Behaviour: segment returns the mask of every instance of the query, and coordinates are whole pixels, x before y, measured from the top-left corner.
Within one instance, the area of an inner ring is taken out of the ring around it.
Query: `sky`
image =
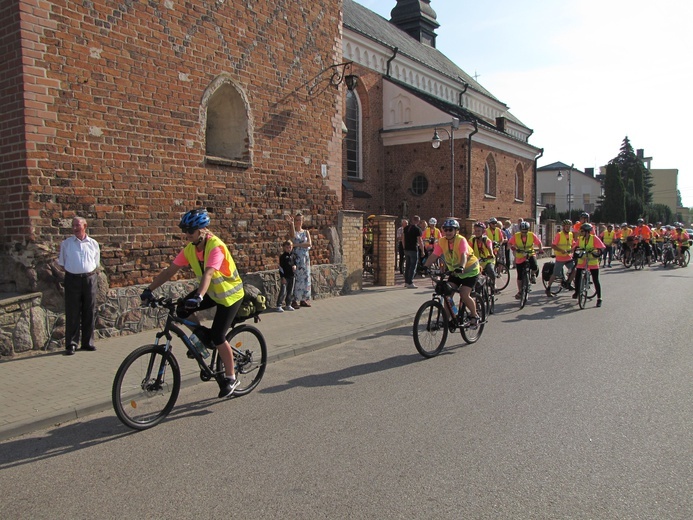
[[[693,121],[693,108],[688,96],[693,93],[693,30],[688,27],[693,17],[693,2],[688,0],[514,0],[430,0],[438,21],[436,48],[471,75],[478,74],[477,81],[508,107],[513,115],[534,131],[529,143],[545,150],[538,162],[539,167],[559,161],[583,170],[588,167],[597,169],[618,155],[623,140],[627,135],[634,150],[643,149],[646,157],[652,157],[651,169],[679,169],[678,186],[685,206],[693,208],[693,153],[686,143]],[[355,0],[388,20],[397,0]]]

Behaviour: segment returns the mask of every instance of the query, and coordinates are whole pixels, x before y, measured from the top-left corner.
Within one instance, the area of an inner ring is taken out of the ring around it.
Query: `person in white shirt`
[[[61,243],[58,263],[65,271],[64,287],[65,291],[65,354],[70,355],[74,354],[79,343],[83,351],[95,351],[93,337],[95,328],[98,279],[97,270],[100,265],[100,248],[98,242],[86,235],[87,223],[83,217],[74,217],[72,224],[73,236],[66,239]]]

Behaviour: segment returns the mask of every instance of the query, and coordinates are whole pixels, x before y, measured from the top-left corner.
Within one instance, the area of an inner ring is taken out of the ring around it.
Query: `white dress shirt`
[[[75,236],[71,236],[61,243],[58,264],[64,268],[66,272],[73,274],[80,274],[91,273],[99,267],[100,263],[100,250],[98,242],[88,236],[82,241]]]

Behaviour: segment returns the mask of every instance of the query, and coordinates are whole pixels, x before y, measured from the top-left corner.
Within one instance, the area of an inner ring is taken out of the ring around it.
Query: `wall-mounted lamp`
[[[330,85],[336,87],[343,83],[344,83],[349,91],[353,91],[356,87],[358,82],[358,75],[351,74],[353,61],[349,61],[343,63],[332,65],[323,70],[315,79],[313,83],[308,89],[308,94],[310,95],[314,94],[318,87],[325,79],[324,73],[331,70],[332,72],[328,80]]]
[[[574,168],[574,164],[571,164],[570,169],[568,172],[568,193],[567,197],[568,213],[568,218],[572,220],[572,204],[573,200],[572,187],[572,169]],[[556,179],[561,182],[565,177],[562,171],[559,170]]]

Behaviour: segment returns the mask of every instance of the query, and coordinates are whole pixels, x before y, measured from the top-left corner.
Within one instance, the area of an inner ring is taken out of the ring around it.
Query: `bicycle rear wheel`
[[[179,365],[171,352],[166,352],[163,346],[147,345],[137,349],[127,356],[117,371],[112,388],[112,403],[117,416],[126,426],[138,430],[150,428],[161,422],[170,412],[175,404],[180,390],[181,380]]]
[[[496,279],[495,284],[495,289],[498,291],[504,290],[508,286],[510,279],[510,275],[508,267],[504,264],[498,262],[495,266]]]
[[[256,388],[264,375],[267,363],[267,349],[265,339],[259,330],[253,326],[241,324],[234,327],[227,333],[226,338],[234,351],[234,369],[236,378],[239,382],[232,395],[240,397],[247,394]],[[214,372],[223,373],[225,368],[220,356],[218,356]]]
[[[479,323],[476,329],[471,329],[467,325],[471,316],[470,312],[465,306],[462,321],[462,325],[460,329],[461,334],[465,342],[469,344],[475,343],[481,336],[485,327],[486,317],[486,313],[481,296],[476,293],[470,295],[475,301],[479,319]]]
[[[681,267],[687,267],[690,261],[690,251],[687,249],[682,252],[681,257]]]
[[[436,300],[431,300],[424,303],[418,310],[415,316],[413,327],[413,331],[414,343],[417,350],[423,357],[430,358],[438,355],[444,346],[448,335],[448,327],[447,325],[448,317],[441,303]]]

